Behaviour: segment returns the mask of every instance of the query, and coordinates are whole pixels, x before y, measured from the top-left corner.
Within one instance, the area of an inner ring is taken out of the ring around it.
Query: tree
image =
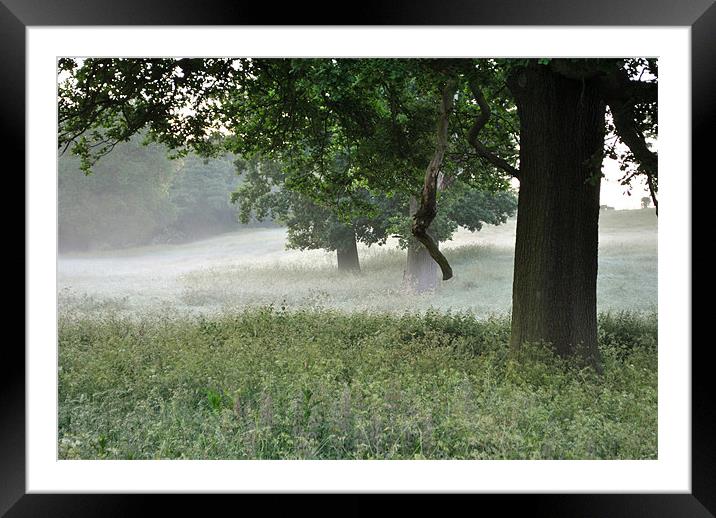
[[[438,211],[440,172],[456,175],[472,187],[505,186],[507,174],[520,180],[513,294],[512,345],[516,350],[525,341],[549,341],[563,355],[576,355],[595,366],[599,365],[596,331],[597,234],[601,164],[604,154],[616,155],[614,148],[605,148],[605,134],[612,132],[629,150],[621,156],[625,185],[638,176],[645,177],[657,212],[658,160],[648,141],[657,133],[657,63],[655,59],[527,59],[509,60],[273,59],[87,60],[80,66],[74,60],[60,60],[60,70],[71,77],[60,88],[60,145],[73,147],[85,165],[147,124],[150,137],[174,148],[192,149],[204,154],[215,152],[220,142],[227,142],[230,150],[247,154],[266,153],[288,165],[287,186],[322,205],[324,200],[345,220],[362,211],[361,191],[418,195],[411,233],[423,243],[440,266],[445,280],[453,275],[449,264],[430,235],[430,226]],[[223,130],[232,136],[226,140],[211,135]],[[415,192],[416,178],[423,188]],[[191,103],[191,112],[181,112]]]
[[[477,155],[462,145],[462,120],[456,118],[449,129],[449,114],[456,103],[468,120],[475,108],[464,94],[453,99],[459,87],[452,77],[465,60],[411,60],[382,59],[363,60],[251,60],[240,67],[261,80],[250,81],[236,92],[232,105],[237,107],[230,125],[237,130],[236,141],[244,153],[266,152],[285,163],[289,188],[306,194],[319,204],[332,206],[346,220],[366,209],[362,192],[383,193],[388,197],[405,196],[418,199],[410,203],[413,221],[411,232],[441,267],[444,281],[453,276],[448,261],[441,253],[430,226],[436,214],[438,173],[444,168],[447,176],[455,176],[481,190],[505,190],[508,185],[501,171],[482,166]],[[420,247],[410,246],[406,276],[410,285],[416,277],[419,289],[433,287],[434,281],[429,280],[435,267]],[[511,138],[510,126],[493,128],[490,137],[508,149],[517,142]],[[425,195],[423,178],[428,164],[433,193]],[[430,149],[436,141],[440,146],[439,159],[431,158]],[[441,85],[446,80],[452,93],[446,93]],[[337,157],[342,158],[343,167],[335,167]],[[437,142],[434,127],[437,118],[439,129]]]
[[[652,200],[650,197],[642,197],[640,201],[641,201],[641,207],[642,209],[649,208],[651,204]]]
[[[599,199],[599,191],[606,129],[606,106],[610,107],[616,133],[630,150],[624,168],[631,162],[637,166],[636,174],[644,174],[652,187],[656,185],[657,167],[656,154],[645,144],[645,134],[656,132],[656,81],[642,82],[631,78],[630,70],[640,67],[656,74],[655,62],[651,60],[632,61],[587,59],[581,60],[528,60],[504,63],[508,73],[507,84],[515,100],[520,122],[520,168],[514,172],[520,181],[513,289],[511,346],[518,349],[525,341],[548,341],[564,356],[578,356],[591,365],[600,368],[597,340],[596,305]]]
[[[449,72],[461,74],[467,83],[480,110],[467,134],[466,140],[484,161],[518,179],[520,183],[513,291],[511,347],[516,351],[526,342],[549,341],[560,355],[576,357],[600,370],[596,323],[596,298],[599,191],[606,130],[612,130],[629,151],[621,156],[625,186],[638,175],[645,176],[657,211],[657,155],[649,146],[647,138],[656,136],[656,82],[657,72],[656,59],[582,59],[578,60],[542,59],[490,61],[476,65],[444,67]],[[484,130],[494,124],[493,111],[483,92],[482,84],[491,84],[502,76],[516,106],[519,119],[519,168],[502,157],[484,139]],[[426,171],[421,201],[413,228],[415,235],[422,233],[429,250],[430,244],[424,230],[435,215],[438,174],[447,147],[448,125],[457,89],[452,78],[442,79],[443,95],[438,119],[435,153]],[[453,275],[448,265],[439,261],[445,278]],[[607,124],[606,106],[610,109],[612,123]],[[433,246],[430,254],[441,259]],[[641,81],[645,72],[653,79]]]
[[[286,225],[288,229],[287,248],[298,249],[323,249],[336,252],[338,270],[352,272],[361,271],[357,250],[357,240],[369,245],[384,244],[388,237],[388,215],[390,210],[390,201],[386,199],[382,200],[382,208],[389,211],[375,209],[369,218],[365,216],[355,217],[349,221],[340,219],[336,207],[321,206],[306,195],[286,188],[286,174],[280,164],[255,158],[251,160],[237,160],[236,165],[244,181],[232,194],[231,201],[240,203],[239,220],[244,223],[249,222],[252,217],[259,221],[269,219]],[[375,200],[365,191],[365,204],[377,204]]]
[[[438,183],[440,196],[436,203],[437,210],[429,228],[430,235],[435,245],[450,240],[457,229],[462,227],[474,232],[481,230],[484,224],[498,225],[504,223],[515,214],[517,203],[514,193],[510,191],[483,191],[475,189],[459,180],[446,181],[444,177]],[[405,284],[417,292],[433,290],[438,286],[438,263],[434,260],[425,246],[413,236],[412,229],[418,202],[414,196],[403,200],[398,212],[391,217],[392,225],[389,230],[399,239],[400,246],[407,250],[407,259],[404,277]]]
[[[229,193],[239,184],[231,157],[221,157],[208,161],[193,154],[175,162],[168,159],[166,147],[157,144],[143,145],[141,136],[135,136],[129,141],[118,144],[112,153],[98,161],[90,174],[85,174],[80,167],[80,162],[76,157],[61,155],[58,165],[59,244],[62,250],[117,248],[163,242],[174,242],[237,229],[236,207],[230,203]]]
[[[112,155],[98,163],[89,177],[81,171],[79,161],[75,157],[61,156],[58,165],[58,222],[59,244],[61,251],[126,247],[148,243],[176,220],[176,210],[167,195],[175,173],[175,166],[166,157],[166,150],[156,145],[142,146],[137,139],[118,145]]]
[[[228,155],[214,158],[210,160],[194,155],[189,155],[177,161],[176,170],[167,195],[175,208],[176,218],[167,232],[172,239],[184,239],[201,237],[237,228],[236,211],[230,200],[230,192],[236,188],[239,183],[234,166],[235,157]]]
[[[442,70],[437,66],[445,60],[341,59],[86,59],[81,64],[71,59],[61,59],[59,76],[67,78],[60,84],[60,146],[80,156],[84,168],[146,125],[149,138],[162,142],[183,154],[191,150],[203,155],[222,152],[227,148],[247,158],[256,155],[280,161],[286,170],[289,189],[302,192],[318,202],[336,206],[340,215],[361,209],[364,189],[390,194],[397,192],[419,195],[423,173],[429,161]],[[447,157],[444,166],[483,189],[507,188],[503,180],[480,167],[475,158],[457,149]],[[351,196],[358,192],[358,204]],[[212,137],[223,130],[221,138]]]
[[[340,220],[335,208],[320,206],[301,193],[289,190],[285,187],[286,175],[278,164],[254,159],[250,161],[236,160],[237,167],[241,172],[243,182],[233,194],[232,199],[240,203],[239,220],[246,224],[252,217],[259,221],[271,219],[288,226],[287,248],[302,249],[323,249],[337,252],[337,262],[339,270],[355,271],[360,269],[357,254],[357,241],[369,246],[376,244],[383,245],[390,236],[398,238],[400,247],[408,251],[404,278],[406,286],[417,292],[435,289],[437,282],[437,265],[423,246],[412,237],[411,227],[416,205],[416,198],[398,194],[389,197],[364,193],[366,206],[371,206],[372,210],[363,209],[363,214],[348,221]],[[478,191],[460,181],[443,182],[441,186],[441,209],[431,228],[433,238],[438,242],[450,239],[459,226],[478,232],[484,223],[495,225],[503,223],[514,214],[517,206],[516,197],[509,191],[495,193]]]
[[[143,125],[149,126],[149,137],[177,149],[209,155],[227,148],[248,158],[259,155],[282,163],[287,189],[304,194],[317,205],[330,208],[343,223],[372,215],[374,207],[365,200],[375,195],[419,197],[424,167],[430,160],[434,120],[444,60],[260,59],[159,60],[87,59],[79,68],[74,60],[60,60],[60,70],[70,78],[62,84],[60,102],[61,124],[60,143],[80,156],[85,167]],[[481,190],[496,190],[508,188],[500,173],[479,167],[476,155],[467,153],[458,146],[446,159],[444,167]],[[448,263],[431,240],[427,220],[412,232],[425,245],[431,244],[431,255],[444,266]],[[432,263],[425,258],[408,262],[408,277],[413,276],[413,266],[428,273]],[[450,136],[452,141],[460,140],[459,132]],[[221,138],[209,136],[223,130]]]

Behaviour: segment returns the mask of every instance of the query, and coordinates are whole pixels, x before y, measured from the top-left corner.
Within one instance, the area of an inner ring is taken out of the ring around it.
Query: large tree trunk
[[[596,296],[600,175],[604,141],[605,107],[595,85],[588,80],[582,81],[568,79],[554,72],[549,66],[538,65],[528,67],[510,78],[509,86],[515,97],[520,118],[520,178],[514,271],[511,346],[515,351],[525,342],[549,341],[560,355],[578,357],[600,370],[600,362],[597,344],[597,321]]]
[[[436,289],[438,284],[438,265],[432,257],[429,251],[421,242],[410,236],[408,249],[406,268],[403,281],[405,286],[413,292],[420,293]],[[411,216],[418,210],[418,202],[416,198],[411,197],[410,202],[410,212]],[[439,244],[435,241],[436,246]]]
[[[359,272],[360,268],[357,247],[357,243],[355,238],[355,234],[351,229],[349,238],[342,240],[341,244],[337,249],[337,263],[339,271],[348,272]]]

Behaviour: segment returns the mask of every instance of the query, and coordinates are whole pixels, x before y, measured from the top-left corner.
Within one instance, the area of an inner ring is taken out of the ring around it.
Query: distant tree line
[[[234,165],[234,158],[229,155],[208,160],[192,155],[174,160],[167,159],[167,148],[157,144],[142,145],[140,138],[134,138],[127,143],[118,143],[113,153],[99,161],[89,176],[80,170],[79,159],[69,154],[61,155],[58,166],[59,246],[61,252],[99,250],[151,244],[183,242],[237,229],[236,207],[231,203],[229,193],[237,188],[241,182]]]

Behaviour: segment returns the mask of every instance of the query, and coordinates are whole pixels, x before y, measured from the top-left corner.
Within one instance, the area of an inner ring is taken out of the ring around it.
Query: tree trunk
[[[556,73],[549,66],[538,65],[528,67],[510,77],[509,86],[516,100],[520,121],[520,177],[514,270],[511,348],[517,351],[524,342],[550,342],[560,355],[580,358],[600,370],[600,361],[597,344],[597,321],[596,296],[598,239],[599,193],[605,122],[605,106],[595,86],[589,80],[581,81],[568,79]]]
[[[344,240],[337,249],[337,263],[339,271],[348,272],[360,272],[360,268],[355,235],[351,228],[351,238]]]
[[[420,203],[415,202],[415,210],[411,209],[412,222],[411,229],[412,235],[426,247],[431,256],[440,267],[445,281],[453,277],[453,271],[447,259],[439,249],[438,243],[434,238],[433,234],[429,232],[429,228],[437,213],[437,199],[438,181],[444,157],[448,147],[449,133],[448,121],[453,108],[455,94],[458,87],[456,80],[448,80],[443,90],[438,114],[435,151],[425,173],[422,191],[420,197]]]
[[[432,257],[429,251],[421,242],[410,236],[407,254],[406,269],[404,275],[404,285],[413,292],[420,293],[436,289],[438,284],[438,265]],[[418,203],[416,197],[411,197],[410,202],[410,213],[412,217],[418,207]]]

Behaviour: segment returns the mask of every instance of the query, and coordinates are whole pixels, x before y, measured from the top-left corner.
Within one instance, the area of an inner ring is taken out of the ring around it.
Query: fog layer
[[[64,254],[57,260],[60,310],[92,311],[110,308],[130,313],[154,310],[198,313],[207,313],[253,305],[273,304],[279,308],[326,307],[348,310],[408,311],[434,309],[472,312],[479,316],[510,312],[515,220],[511,218],[505,225],[485,227],[475,234],[461,228],[451,241],[441,244],[456,273],[454,279],[441,283],[437,290],[419,295],[406,292],[402,280],[407,253],[390,240],[385,246],[359,247],[361,274],[346,274],[337,272],[335,252],[285,250],[286,231],[282,228],[264,228],[246,229],[191,243],[142,247],[116,251]],[[630,211],[604,211],[601,216],[598,291],[599,310],[655,310],[657,306],[657,221],[653,209]]]

